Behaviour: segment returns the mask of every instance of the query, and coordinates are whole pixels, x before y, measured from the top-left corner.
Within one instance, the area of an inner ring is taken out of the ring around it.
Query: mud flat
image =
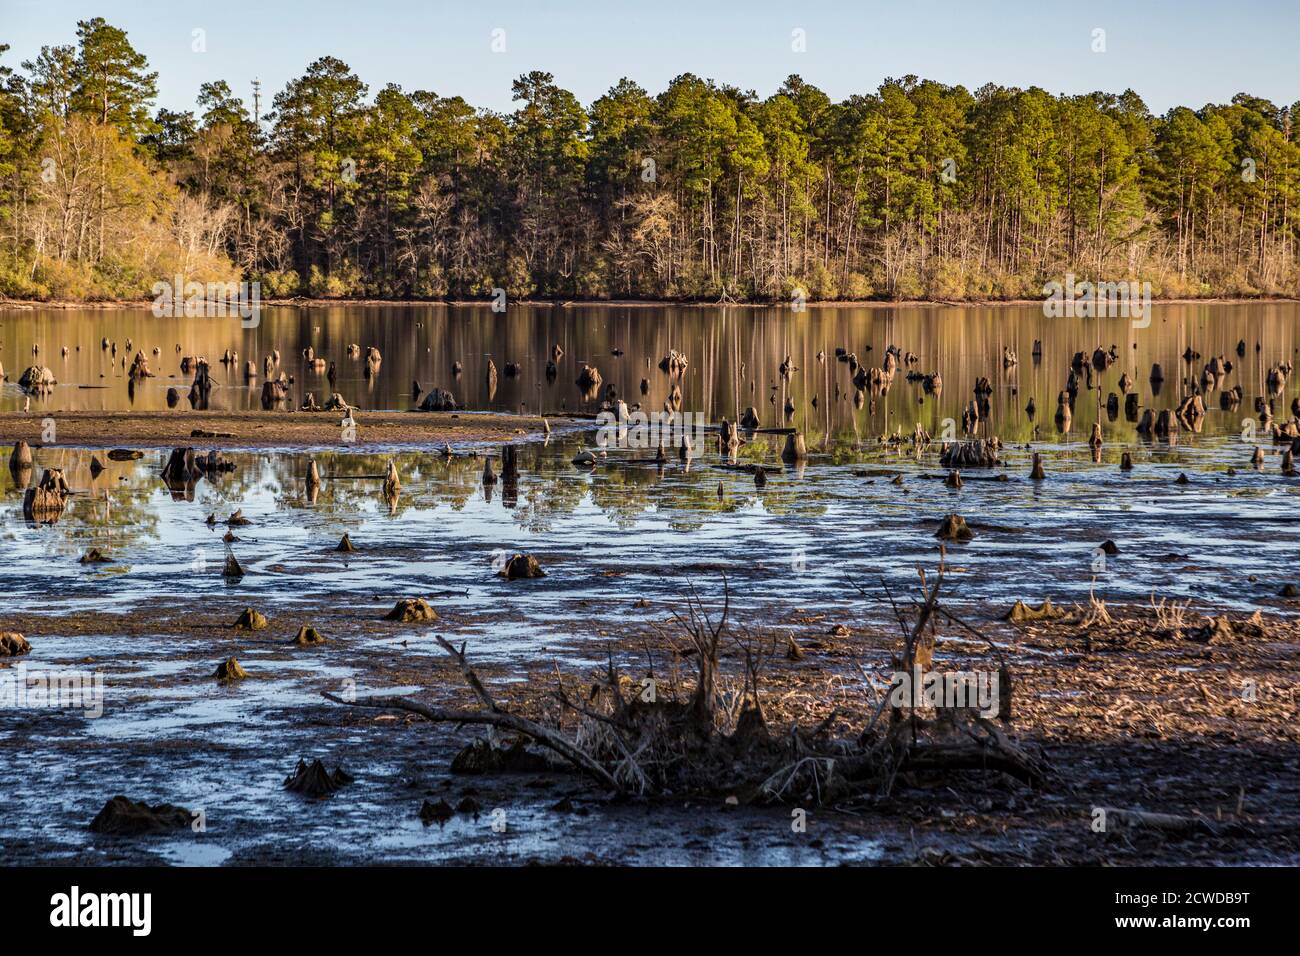
[[[24,629],[33,644],[27,665],[102,666],[112,693],[98,722],[67,711],[25,719],[0,740],[0,781],[11,801],[3,834],[10,862],[286,862],[875,863],[924,865],[1246,864],[1293,864],[1300,860],[1300,733],[1296,731],[1294,687],[1300,664],[1300,623],[1280,615],[1207,614],[1173,606],[1071,606],[1057,618],[1014,623],[956,599],[938,615],[935,670],[982,669],[1004,657],[1012,681],[1011,720],[993,719],[1008,742],[1043,771],[1032,783],[993,766],[905,767],[884,787],[856,788],[833,776],[781,775],[768,791],[727,780],[674,794],[615,795],[533,744],[504,768],[472,770],[463,756],[485,728],[427,721],[393,708],[368,709],[327,701],[321,694],[398,697],[433,711],[482,712],[484,692],[503,710],[592,745],[582,710],[612,716],[592,694],[615,667],[629,704],[643,676],[655,673],[662,707],[690,700],[697,658],[673,613],[684,606],[656,600],[627,614],[627,627],[594,649],[581,633],[529,655],[492,655],[490,638],[471,638],[465,656],[481,684],[477,689],[435,639],[491,625],[495,612],[432,601],[440,620],[415,626],[383,620],[389,598],[367,602],[339,601],[272,613],[269,627],[251,633],[231,629],[243,601],[151,602],[128,614],[0,615],[0,630]],[[833,741],[852,742],[871,724],[902,641],[898,629],[864,624],[845,612],[800,612],[775,604],[733,618],[718,652],[717,690],[734,698],[747,679],[755,650],[763,653],[756,689],[764,726],[745,749],[727,749],[727,769],[769,754],[782,775]],[[208,831],[147,839],[94,836],[85,825],[118,792],[205,809]],[[307,800],[282,785],[299,759],[316,759],[355,778],[326,799]],[[931,712],[915,724],[922,738],[952,742],[974,727]],[[247,667],[249,678],[226,686],[210,678],[213,663],[233,654]],[[327,639],[318,649],[295,648],[289,638],[308,619]],[[716,589],[705,588],[711,617],[720,620]],[[791,828],[792,811],[806,810],[806,830]],[[654,776],[655,754],[636,758]],[[1096,829],[1097,809],[1107,810],[1107,827]],[[690,760],[708,766],[703,749]]]
[[[228,449],[333,447],[342,445],[340,412],[286,412],[282,413],[219,411],[131,412],[113,411],[61,411],[42,414],[0,413],[0,442],[10,444],[23,439],[33,446],[41,444],[47,418],[54,419],[58,444],[92,448],[171,447],[181,446]],[[387,412],[355,410],[356,436],[350,447],[508,442],[537,437],[545,430],[540,417],[493,413]]]

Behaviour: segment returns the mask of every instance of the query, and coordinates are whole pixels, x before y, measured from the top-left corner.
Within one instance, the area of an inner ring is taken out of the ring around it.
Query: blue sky
[[[656,94],[676,75],[687,71],[769,95],[789,73],[798,73],[837,99],[875,89],[883,77],[913,74],[974,89],[986,82],[1020,86],[1039,85],[1056,94],[1134,88],[1158,114],[1173,105],[1201,106],[1245,90],[1284,105],[1300,100],[1300,0],[1266,0],[1231,5],[1207,0],[1100,2],[918,0],[912,3],[832,0],[806,2],[674,0],[484,0],[452,3],[435,0],[196,1],[188,0],[0,0],[0,41],[13,47],[4,60],[10,67],[36,54],[41,45],[73,42],[77,20],[99,15],[125,30],[159,73],[160,106],[191,109],[199,83],[223,77],[244,97],[254,76],[262,80],[266,100],[321,54],[344,59],[375,91],[388,82],[447,95],[460,94],[477,106],[510,109],[510,80],[531,69],[545,69],[587,104],[626,74]],[[807,52],[792,51],[792,30],[805,30]],[[492,30],[505,30],[505,53],[491,51]],[[1105,29],[1106,52],[1091,51],[1096,28]],[[193,30],[205,30],[206,52],[193,52]]]

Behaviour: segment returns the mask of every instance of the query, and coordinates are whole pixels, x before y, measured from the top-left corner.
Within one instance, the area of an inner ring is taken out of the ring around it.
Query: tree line
[[[1152,114],[1134,91],[1065,96],[989,84],[973,92],[908,75],[839,102],[794,75],[769,97],[684,73],[655,95],[625,78],[587,107],[542,71],[515,80],[511,113],[476,108],[460,97],[388,85],[374,92],[339,58],[323,56],[277,93],[261,117],[222,79],[201,85],[192,111],[156,110],[157,76],[123,31],[98,18],[77,23],[76,43],[46,47],[17,70],[0,59],[0,293],[17,298],[142,297],[159,278],[259,280],[265,296],[360,296],[384,298],[474,298],[503,288],[511,298],[650,298],[737,301],[1038,297],[1044,282],[1067,273],[1102,281],[1141,279],[1163,296],[1300,295],[1296,209],[1300,202],[1299,102],[1283,107],[1242,92],[1229,102]]]

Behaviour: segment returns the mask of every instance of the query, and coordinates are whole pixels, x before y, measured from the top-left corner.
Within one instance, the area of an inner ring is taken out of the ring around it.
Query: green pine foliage
[[[587,108],[545,72],[530,72],[513,83],[514,109],[504,114],[475,108],[459,97],[389,85],[374,91],[336,57],[322,57],[278,93],[261,117],[222,79],[203,84],[189,113],[153,109],[158,79],[124,32],[98,18],[78,23],[75,44],[46,47],[19,71],[0,67],[0,294],[25,298],[140,298],[158,278],[257,279],[266,297],[476,298],[503,287],[511,297],[778,300],[800,293],[813,300],[878,298],[960,300],[1038,297],[1050,279],[1148,280],[1162,297],[1300,295],[1300,146],[1295,132],[1300,103],[1281,107],[1252,96],[1153,116],[1134,91],[1069,96],[989,85],[974,92],[906,75],[838,103],[794,75],[768,98],[685,73],[656,96],[625,78]]]

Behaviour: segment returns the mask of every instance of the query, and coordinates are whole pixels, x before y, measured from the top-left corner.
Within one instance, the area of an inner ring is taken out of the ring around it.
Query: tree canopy
[[[97,18],[78,23],[74,44],[47,46],[19,71],[0,65],[0,292],[21,297],[140,295],[163,268],[260,278],[266,294],[473,297],[503,286],[511,296],[782,299],[798,290],[816,298],[994,298],[1038,295],[1043,281],[1066,272],[1107,280],[1147,278],[1165,295],[1298,294],[1300,150],[1294,125],[1300,104],[1277,105],[1243,92],[1226,104],[1180,106],[1154,117],[1134,91],[1069,95],[989,85],[973,91],[907,75],[838,102],[795,75],[768,97],[685,73],[655,95],[625,77],[588,107],[540,70],[513,82],[514,109],[503,115],[433,91],[370,86],[335,56],[320,57],[275,95],[271,112],[257,120],[227,79],[202,84],[191,112],[156,109],[157,78],[125,32]]]

